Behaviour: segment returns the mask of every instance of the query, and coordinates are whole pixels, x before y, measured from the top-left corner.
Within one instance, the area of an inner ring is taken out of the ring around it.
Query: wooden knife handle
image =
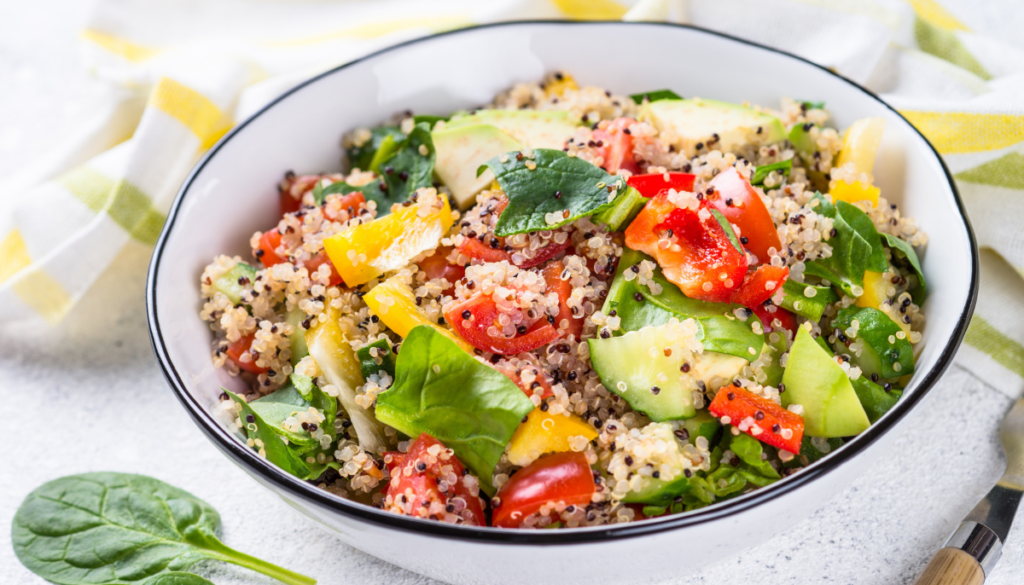
[[[916,581],[916,585],[982,585],[985,580],[985,574],[980,564],[973,556],[957,548],[942,548],[934,556],[919,579]]]

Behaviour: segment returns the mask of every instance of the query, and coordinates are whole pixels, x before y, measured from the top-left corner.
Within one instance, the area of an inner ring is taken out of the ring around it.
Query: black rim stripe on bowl
[[[261,480],[286,490],[291,496],[380,526],[443,538],[491,542],[553,545],[583,543],[640,536],[699,525],[743,512],[751,508],[789,493],[833,470],[872,444],[892,428],[923,398],[949,366],[966,332],[977,298],[979,264],[976,240],[954,180],[940,155],[926,138],[897,111],[866,88],[811,61],[775,48],[700,27],[670,23],[582,22],[547,20],[529,20],[488,24],[444,32],[403,42],[334,68],[301,83],[274,99],[221,138],[193,169],[178,192],[154,251],[147,280],[146,300],[151,342],[164,376],[191,417],[218,448],[255,471]],[[921,381],[915,392],[899,401],[885,417],[832,454],[807,468],[778,482],[734,499],[690,512],[637,522],[601,527],[551,531],[537,530],[506,530],[484,527],[464,527],[394,514],[341,498],[288,474],[260,457],[231,434],[186,389],[182,378],[168,357],[157,311],[156,281],[167,238],[177,218],[185,193],[210,159],[253,120],[290,95],[326,76],[332,75],[355,64],[404,47],[442,37],[469,33],[481,29],[537,25],[594,27],[617,26],[650,26],[680,28],[718,37],[788,57],[812,66],[843,81],[881,104],[907,123],[929,147],[943,169],[971,245],[971,273],[968,299],[951,338],[939,357],[937,364]]]

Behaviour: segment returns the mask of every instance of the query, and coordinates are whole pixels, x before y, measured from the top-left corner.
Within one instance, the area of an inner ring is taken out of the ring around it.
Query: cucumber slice
[[[640,194],[635,188],[628,187],[625,192],[616,199],[612,206],[592,217],[594,221],[605,225],[609,231],[620,231],[631,222],[637,216],[649,199]]]
[[[902,329],[884,313],[877,309],[852,306],[840,311],[832,322],[832,327],[845,335],[845,331],[851,326],[853,320],[857,320],[859,324],[856,338],[849,341],[857,341],[862,348],[859,356],[849,351],[844,342],[837,339],[835,343],[838,353],[850,354],[851,361],[867,375],[876,374],[883,379],[893,379],[912,374],[914,370],[913,348]]]
[[[810,124],[796,124],[790,131],[788,137],[789,141],[797,152],[805,157],[813,156],[813,153],[817,150],[816,145],[809,135],[811,128],[814,126]]]
[[[302,326],[303,319],[306,319],[306,314],[300,309],[296,307],[286,314],[286,322],[293,326],[294,332],[290,337],[291,347],[291,356],[290,361],[294,367],[301,359],[309,355],[309,351],[305,339],[305,330]]]
[[[649,287],[639,285],[636,279],[629,281],[625,280],[625,271],[644,260],[654,261],[640,252],[626,248],[619,262],[618,269],[602,311],[607,315],[614,309],[621,320],[620,327],[622,331],[635,331],[647,326],[664,324],[674,317],[682,321],[688,318],[695,318],[699,327],[698,337],[704,345],[705,352],[714,352],[737,356],[749,361],[757,359],[763,346],[764,334],[754,333],[754,323],[759,319],[751,314],[745,322],[736,317],[736,309],[744,309],[740,305],[708,302],[687,298],[675,285],[664,278],[659,267],[654,270],[653,280],[661,286],[661,292],[657,295],[652,294]]]
[[[680,368],[685,363],[693,361],[691,352],[682,345],[681,324],[671,322],[657,327],[647,327],[621,336],[604,339],[592,338],[588,340],[592,363],[605,387],[625,399],[633,409],[644,413],[654,421],[685,419],[696,415],[692,394],[697,387],[693,377],[681,373]]]
[[[250,284],[256,275],[257,271],[254,267],[244,262],[240,262],[231,269],[212,282],[212,287],[215,291],[220,292],[226,295],[233,305],[238,305],[241,301],[242,292],[251,288]],[[244,285],[239,281],[246,282]]]
[[[688,432],[688,439],[690,443],[694,443],[698,437],[704,437],[711,443],[721,426],[720,421],[705,410],[701,410],[692,418],[682,421],[681,426]]]

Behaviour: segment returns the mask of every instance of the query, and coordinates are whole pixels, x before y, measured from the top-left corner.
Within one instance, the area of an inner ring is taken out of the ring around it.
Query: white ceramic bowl
[[[399,45],[327,72],[291,90],[225,136],[197,166],[180,191],[154,253],[147,285],[147,302],[153,347],[169,382],[192,418],[217,447],[260,482],[350,545],[412,571],[457,584],[652,582],[680,575],[781,532],[825,504],[886,450],[893,428],[920,401],[949,364],[961,340],[973,309],[977,284],[976,245],[952,179],[934,149],[904,118],[868,91],[812,63],[772,49],[700,29],[666,24],[522,22],[459,30]],[[241,384],[210,364],[210,331],[197,315],[201,305],[197,285],[202,269],[216,253],[247,254],[249,235],[277,220],[277,183],[287,169],[305,173],[341,169],[340,136],[355,127],[378,124],[400,110],[437,114],[479,106],[516,82],[536,80],[552,70],[570,71],[581,84],[593,84],[626,94],[668,87],[684,95],[776,105],[782,96],[825,101],[840,129],[867,115],[884,117],[886,128],[876,171],[877,185],[931,236],[923,266],[931,293],[926,305],[927,325],[915,375],[901,401],[869,430],[808,469],[744,496],[686,514],[609,527],[542,531],[525,531],[459,527],[394,515],[333,496],[278,470],[247,448],[210,414],[222,386],[239,390]]]

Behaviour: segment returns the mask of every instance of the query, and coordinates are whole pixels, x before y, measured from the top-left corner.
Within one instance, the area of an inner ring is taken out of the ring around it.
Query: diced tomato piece
[[[245,361],[241,361],[241,356],[250,351],[254,338],[254,333],[243,337],[231,344],[226,351],[229,358],[241,369],[250,373],[259,374],[266,372],[267,368],[259,367],[255,362],[255,358]]]
[[[710,212],[711,206],[703,200],[696,211],[686,208],[677,208],[668,201],[666,193],[662,193],[651,199],[625,232],[627,246],[654,256],[667,279],[676,284],[685,295],[691,298],[715,302],[726,302],[743,281],[748,268],[746,254],[737,249],[729,240],[723,228]],[[659,245],[659,237],[668,230],[672,231],[671,246],[663,248]]]
[[[336,286],[344,284],[342,278],[330,260],[326,252],[322,250],[311,258],[302,263],[310,274],[318,271],[320,265],[326,263],[329,267],[331,272],[328,284],[328,286]]]
[[[481,499],[466,486],[463,465],[441,442],[427,434],[422,434],[411,444],[408,453],[389,452],[384,454],[391,478],[387,488],[384,508],[391,512],[433,519],[443,519],[450,505],[461,519],[459,523],[475,526],[486,526]],[[440,446],[440,452],[435,448],[436,455],[429,452],[433,446]]]
[[[445,319],[455,329],[457,333],[477,349],[503,355],[514,355],[536,349],[559,338],[559,333],[546,319],[540,319],[527,328],[526,332],[507,339],[500,334],[501,327],[498,323],[498,310],[491,297],[480,294],[459,303],[452,303],[445,313]],[[499,336],[493,338],[487,331],[492,327],[499,329]],[[468,310],[469,320],[462,317]]]
[[[302,205],[301,197],[294,197],[287,189],[280,192],[280,211],[282,216],[299,211]]]
[[[509,201],[507,197],[504,193],[499,193],[493,197],[497,200],[497,202],[493,213],[496,217],[500,217],[501,214],[509,204]]]
[[[530,268],[538,266],[550,260],[558,257],[564,254],[572,246],[571,242],[567,237],[566,241],[560,244],[553,242],[542,248],[536,251],[535,257],[526,260],[518,265],[522,268]]]
[[[301,209],[303,196],[315,187],[316,183],[320,181],[322,177],[319,175],[305,175],[297,176],[293,173],[289,173],[279,185],[280,195],[281,214],[283,215],[297,211]]]
[[[259,241],[259,246],[254,252],[257,258],[263,263],[265,267],[270,267],[287,261],[275,252],[281,243],[281,235],[276,227],[273,229],[263,233]]]
[[[553,396],[553,390],[546,373],[538,367],[526,366],[527,369],[533,370],[535,378],[529,385],[524,382],[520,373],[506,361],[494,366],[494,367],[512,381],[529,397],[534,396],[534,388],[536,384],[543,390],[539,398],[544,399]]]
[[[544,456],[516,472],[498,491],[492,505],[493,510],[492,521],[493,526],[504,528],[518,528],[525,518],[537,512],[548,502],[563,502],[567,505],[584,506],[590,503],[596,488],[593,475],[585,454],[580,452],[561,452]]]
[[[774,312],[763,305],[755,307],[751,307],[754,313],[761,321],[766,333],[775,330],[784,329],[795,335],[797,331],[797,325],[795,315],[786,309],[776,306]]]
[[[597,147],[597,152],[604,160],[602,167],[611,174],[616,174],[620,169],[635,173],[639,172],[639,167],[635,161],[633,151],[632,137],[624,131],[637,121],[631,118],[624,117],[617,119],[606,125],[594,130],[592,134],[594,142],[600,142],[601,146]]]
[[[465,273],[465,267],[458,265],[449,263],[448,258],[453,249],[452,247],[439,247],[435,253],[420,261],[418,264],[421,270],[426,274],[427,278],[433,280],[442,278],[448,281],[451,286],[444,290],[441,294],[448,295],[453,294],[455,283],[464,277]]]
[[[476,238],[463,237],[463,242],[457,247],[458,251],[469,258],[483,262],[494,262],[507,261],[511,262],[511,255],[503,249],[503,242],[500,238],[498,248],[482,243]]]
[[[643,196],[649,198],[669,189],[677,191],[692,191],[696,175],[676,172],[656,173],[630,176],[627,181],[628,185],[636,189]]]
[[[546,283],[546,293],[557,293],[559,300],[559,312],[555,319],[554,325],[565,338],[571,335],[580,341],[584,322],[584,318],[575,318],[567,302],[572,292],[572,286],[568,281],[562,280],[561,275],[564,269],[562,262],[558,261],[550,264],[541,271]],[[567,321],[567,327],[563,329],[562,325],[563,321]]]
[[[739,228],[743,244],[762,264],[769,261],[768,249],[773,248],[781,252],[782,244],[772,217],[760,196],[747,180],[743,178],[735,168],[730,168],[715,177],[708,186],[714,188],[713,192],[704,196],[733,224]]]
[[[764,443],[795,454],[799,453],[804,431],[804,422],[802,417],[783,408],[772,401],[753,394],[745,389],[729,385],[719,390],[708,410],[725,424],[731,424]]]
[[[769,265],[761,265],[754,271],[749,272],[745,277],[742,286],[732,294],[731,302],[743,305],[749,308],[756,308],[772,297],[783,285],[789,274],[789,267],[780,267]]]
[[[359,192],[354,192],[342,196],[334,203],[330,205],[325,204],[323,207],[325,217],[329,220],[334,221],[340,218],[332,210],[336,208],[347,212],[349,215],[348,219],[358,214],[359,208],[365,204],[365,197],[363,193]]]

